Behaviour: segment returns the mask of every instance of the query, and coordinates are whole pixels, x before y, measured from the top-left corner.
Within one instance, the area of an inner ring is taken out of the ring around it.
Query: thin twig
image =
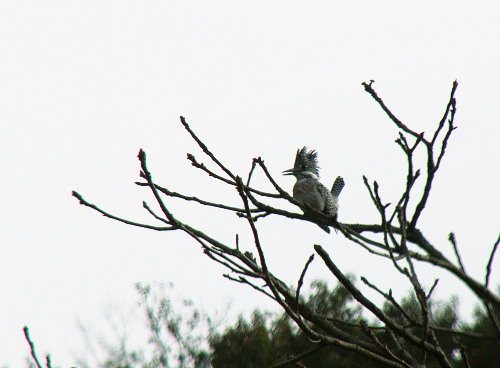
[[[223,209],[235,212],[240,212],[244,211],[244,209],[213,202],[207,201],[194,196],[189,196],[181,194],[182,193],[173,192],[159,185],[155,184],[156,189],[168,196],[172,197],[179,198],[185,201],[191,201],[196,202],[202,205],[217,208]],[[141,186],[148,186],[149,188],[149,183],[139,182],[135,182],[136,185]],[[250,210],[253,212],[258,210]]]
[[[48,368],[52,368],[50,354],[47,354],[46,357],[46,367]]]
[[[35,348],[34,344],[30,338],[29,331],[28,327],[26,326],[25,325],[23,329],[25,337],[30,347],[30,349],[31,355],[37,367],[38,368],[42,368],[42,367],[37,357],[35,352]]]
[[[438,128],[435,132],[432,139],[431,143],[434,144],[441,129],[443,128],[445,123],[448,116],[448,114],[452,106],[453,97],[458,86],[458,83],[456,79],[453,84],[451,93],[450,94],[450,99],[447,105],[444,113],[442,118],[439,123]]]
[[[303,281],[308,268],[314,259],[314,254],[311,254],[303,269],[299,279],[296,293],[297,313],[299,312],[299,302],[300,290],[303,284]]]
[[[450,232],[448,238],[453,247],[454,252],[457,260],[457,262],[460,268],[464,273],[466,272],[459,253],[456,241],[455,234],[452,232]]]
[[[257,222],[258,219],[266,217],[270,215],[271,215],[271,213],[265,212],[261,213],[257,214],[259,215],[253,216],[252,215],[252,220],[255,222]],[[238,212],[237,215],[238,216],[244,218],[247,216],[243,213]],[[261,210],[255,210],[255,212],[259,211]]]
[[[271,183],[278,192],[281,197],[286,199],[290,201],[291,200],[293,200],[293,198],[277,184],[273,177],[270,174],[261,157],[256,158],[258,159],[254,159],[259,165],[264,172],[266,176]]]
[[[101,209],[95,205],[90,203],[83,199],[81,195],[73,190],[72,195],[79,200],[82,205],[89,207],[100,213],[106,217],[129,225],[159,231],[165,231],[172,230],[172,227],[160,227],[144,224],[139,223],[127,220],[110,214]]]
[[[184,116],[180,116],[180,119],[182,124],[192,137],[197,143],[206,155],[207,154],[233,181],[236,181],[236,176],[221,163],[212,153],[208,148],[197,136],[191,129],[185,120]]]
[[[255,197],[250,190],[247,190],[246,193],[252,204],[260,210],[266,212],[270,214],[274,214],[286,217],[292,219],[298,219],[314,223],[318,223],[316,219],[306,215],[297,213],[291,212],[270,206],[259,201]],[[293,198],[291,199],[296,202]]]
[[[143,202],[143,206],[152,216],[158,220],[163,222],[167,224],[169,224],[169,221],[157,215],[148,205],[144,200]],[[173,229],[172,226],[171,228]]]
[[[439,281],[439,279],[435,279],[434,282],[426,296],[426,299],[429,300],[430,300],[431,296],[437,285]]]
[[[198,163],[195,158],[193,154],[188,154],[187,157],[191,162],[193,166],[200,169],[204,171],[211,177],[213,177],[227,184],[232,186],[236,186],[235,182],[218,175],[209,169],[202,163]],[[254,193],[264,197],[277,198],[282,198],[281,194],[270,193],[258,190],[254,188],[248,187],[245,186],[245,190],[248,190]]]
[[[400,354],[401,355],[405,357],[405,359],[410,361],[411,362],[411,366],[415,368],[426,368],[421,364],[405,349],[401,346],[396,338],[396,337],[391,329],[386,326],[385,328],[385,332],[389,339],[396,348],[396,349]]]
[[[454,107],[456,103],[454,95],[458,85],[458,81],[454,81],[448,104],[444,115],[439,124],[432,142],[425,141],[427,150],[427,179],[422,196],[416,207],[412,218],[409,224],[410,228],[415,228],[418,220],[426,204],[429,197],[432,184],[435,176],[445,152],[447,144],[452,132],[456,128],[453,126],[453,122],[455,115],[455,109]],[[436,142],[436,138],[446,119],[451,109],[451,115],[449,121],[449,128],[442,142],[441,149],[436,163],[434,160],[434,145]]]
[[[400,137],[395,142],[400,146],[407,157],[408,166],[407,173],[406,188],[394,210],[393,214],[388,222],[391,223],[397,212],[398,207],[401,207],[406,217],[407,209],[410,198],[410,195],[412,188],[420,174],[420,169],[414,172],[413,163],[413,154],[416,149],[418,145],[423,139],[423,133],[421,133],[415,142],[411,149],[409,146],[406,138],[400,131],[399,133]]]
[[[450,113],[450,117],[448,121],[448,129],[442,141],[442,144],[440,152],[436,161],[435,169],[433,170],[437,171],[441,163],[442,159],[444,156],[447,145],[448,142],[452,132],[457,128],[453,125],[454,119],[456,112],[456,102],[455,98],[452,98],[447,106],[451,106]],[[456,88],[456,86],[454,83],[454,87]]]
[[[372,330],[368,328],[367,324],[362,320],[360,324],[363,331],[368,338],[375,343],[376,347],[377,346],[393,359],[398,362],[402,365],[408,368],[412,368],[415,366],[410,365],[388,348],[387,344],[382,344],[378,338],[373,334]],[[413,364],[416,360],[405,350],[398,346],[397,352],[398,350],[399,355],[403,355],[405,359],[410,360]]]
[[[382,100],[377,94],[373,88],[372,85],[374,81],[373,80],[369,83],[363,82],[364,89],[374,98],[384,111],[395,124],[399,128],[409,134],[417,138],[422,134],[414,131],[409,128],[403,123],[390,111]],[[422,137],[422,140],[427,144],[429,143]]]
[[[210,249],[209,247],[205,247],[204,252],[208,257],[221,264],[232,271],[239,274],[243,274],[252,277],[258,278],[262,277],[262,274],[248,269],[244,267],[229,257],[223,252],[214,248]],[[215,255],[225,260],[225,261],[218,259]]]
[[[361,277],[361,281],[381,295],[395,307],[407,321],[413,325],[417,325],[417,321],[414,320],[405,310],[394,298],[392,295],[392,291],[390,289],[389,293],[385,293],[382,291],[375,285],[369,282],[365,277]]]
[[[382,225],[384,229],[384,243],[385,247],[389,254],[394,266],[398,271],[408,277],[406,269],[401,268],[397,262],[398,259],[394,256],[393,250],[400,253],[402,252],[401,256],[405,257],[407,252],[406,248],[396,242],[393,234],[390,229],[392,225],[387,221],[385,212],[388,205],[383,205],[379,193],[378,189],[378,185],[376,181],[374,181],[373,187],[373,192],[374,200],[378,207],[381,218]],[[401,243],[406,242],[405,229],[401,226]],[[389,243],[388,238],[390,238],[393,244],[394,250]],[[396,207],[396,211],[397,209],[400,207]]]
[[[447,261],[443,261],[437,258],[430,256],[424,256],[421,254],[414,252],[410,252],[409,254],[411,258],[419,260],[444,269],[449,271],[463,282],[475,293],[479,300],[483,301],[487,301],[493,305],[497,308],[500,308],[500,298],[482,284],[465,273],[459,268]]]
[[[368,248],[366,244],[372,245],[380,249],[388,250],[386,245],[361,235],[361,232],[352,229],[351,225],[340,224],[339,228],[344,236],[350,240],[357,242],[359,238],[359,244],[364,247],[372,253],[383,256],[389,258],[386,254],[377,253]],[[382,228],[380,224],[375,226]],[[367,243],[362,245],[362,242]],[[396,250],[392,249],[394,251]]]
[[[248,187],[250,186],[250,182],[254,171],[257,163],[255,157],[252,161],[252,164],[251,169],[248,176],[246,186]]]
[[[500,234],[492,249],[486,268],[485,283],[485,287],[488,287],[489,283],[489,280],[491,272],[491,266],[497,249],[500,242]]]
[[[270,293],[263,289],[250,282],[245,278],[241,276],[240,275],[238,279],[233,277],[228,274],[225,274],[222,276],[232,281],[238,282],[239,283],[246,284],[250,286],[256,290],[261,292],[270,298],[276,301],[275,297]]]
[[[231,180],[223,177],[217,174],[210,170],[202,163],[198,163],[194,155],[193,155],[189,153],[187,155],[187,159],[191,162],[192,166],[193,166],[200,169],[204,171],[211,177],[213,177],[227,184],[234,185],[235,185],[234,180]]]
[[[374,192],[368,182],[368,181],[367,177],[363,175],[363,180],[364,184],[367,189],[374,204],[380,214],[382,214],[382,210],[385,206],[385,208],[391,204],[389,203],[385,205],[382,205],[381,201],[377,199]],[[375,180],[373,184],[374,188],[378,188],[378,184]]]
[[[416,245],[427,252],[433,258],[440,261],[444,263],[450,263],[445,256],[434,247],[423,235],[420,230],[412,228],[408,228],[406,231],[407,241],[412,243]],[[384,226],[377,224],[343,224],[343,226],[351,229],[352,231],[360,233],[367,232],[378,233],[382,233],[385,231]],[[397,234],[401,234],[401,228],[390,225],[390,232]]]

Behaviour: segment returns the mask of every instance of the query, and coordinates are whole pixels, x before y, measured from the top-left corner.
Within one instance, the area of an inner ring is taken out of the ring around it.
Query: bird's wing
[[[337,202],[337,198],[332,196],[331,192],[322,184],[318,182],[318,184],[317,189],[324,200],[324,204],[322,212],[329,216],[336,216],[338,207]]]

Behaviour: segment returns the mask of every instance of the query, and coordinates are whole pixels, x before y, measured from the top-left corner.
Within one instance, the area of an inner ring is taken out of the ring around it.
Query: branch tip
[[[182,124],[186,127],[188,127],[188,124],[187,124],[184,116],[180,116],[180,120]]]
[[[38,359],[36,354],[35,351],[35,347],[33,342],[30,337],[29,332],[28,326],[24,326],[23,331],[26,339],[30,347],[30,349],[31,355],[35,363],[37,368],[42,368],[42,366]]]
[[[72,196],[73,196],[79,200],[81,205],[82,203],[83,205],[83,198],[78,192],[74,191],[72,191]]]

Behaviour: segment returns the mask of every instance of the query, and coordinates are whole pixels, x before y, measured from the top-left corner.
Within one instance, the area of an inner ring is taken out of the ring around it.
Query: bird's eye
[[[305,164],[303,164],[302,167],[303,171],[304,170],[307,168]]]

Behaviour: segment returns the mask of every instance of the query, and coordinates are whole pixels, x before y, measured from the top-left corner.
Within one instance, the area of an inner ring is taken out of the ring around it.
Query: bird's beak
[[[289,169],[282,172],[283,175],[294,175],[295,173],[295,169],[291,168],[293,169]]]

